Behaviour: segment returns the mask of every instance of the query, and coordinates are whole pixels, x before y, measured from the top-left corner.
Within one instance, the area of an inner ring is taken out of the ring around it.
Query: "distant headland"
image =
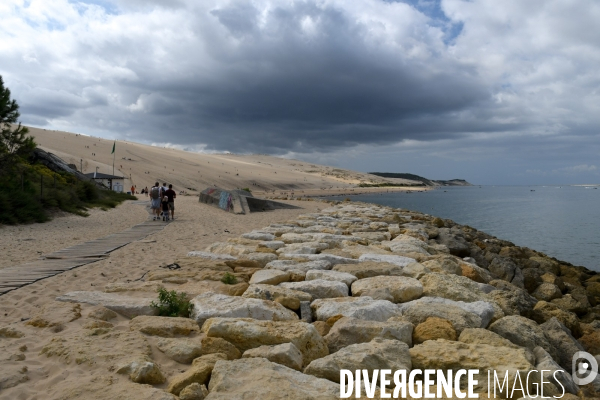
[[[414,174],[406,173],[400,173],[378,172],[370,172],[370,174],[386,178],[396,178],[409,180],[414,181],[422,182],[424,186],[473,186],[472,184],[463,179],[439,180],[431,180]]]

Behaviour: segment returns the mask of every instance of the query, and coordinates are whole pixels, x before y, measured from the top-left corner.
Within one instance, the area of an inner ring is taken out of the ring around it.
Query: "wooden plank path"
[[[135,241],[162,230],[168,223],[161,221],[153,221],[149,220],[125,230],[105,237],[86,242],[45,255],[41,259],[16,266],[0,269],[0,295],[35,282],[75,268],[105,259],[109,253]],[[138,201],[137,204],[147,205],[149,201]]]

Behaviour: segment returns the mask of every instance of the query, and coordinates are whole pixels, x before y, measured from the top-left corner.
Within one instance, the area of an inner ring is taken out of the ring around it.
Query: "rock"
[[[543,271],[541,271],[537,268],[528,268],[521,270],[524,278],[524,287],[529,293],[533,293],[535,290],[543,281],[541,278]]]
[[[335,271],[347,273],[355,276],[359,279],[385,275],[386,276],[404,276],[403,268],[393,264],[382,262],[383,263],[375,262],[362,262],[358,264],[342,264],[334,266],[333,269]]]
[[[545,337],[552,346],[557,350],[558,356],[557,358],[553,357],[565,370],[570,371],[572,367],[571,363],[574,354],[578,351],[584,351],[582,344],[575,339],[567,328],[555,318],[552,318],[540,326],[544,333]]]
[[[395,255],[366,254],[364,254],[359,257],[358,261],[361,262],[372,261],[370,262],[386,263],[399,266],[400,267],[404,267],[412,263],[416,262],[416,260],[412,258]]]
[[[377,338],[391,339],[401,341],[412,347],[413,324],[403,321],[387,321],[383,322],[363,320],[354,318],[342,317],[335,322],[327,334],[324,338],[331,354],[339,350],[352,344],[365,343]]]
[[[158,349],[171,359],[182,364],[191,364],[194,359],[202,355],[201,352],[201,345],[196,341],[185,339],[160,339],[157,344]]]
[[[226,355],[228,360],[238,359],[242,357],[242,353],[234,345],[223,339],[218,337],[205,337],[201,339],[200,346],[201,346],[200,355],[204,355],[220,353]]]
[[[351,274],[337,271],[325,270],[308,270],[305,278],[307,281],[314,280],[324,280],[342,282],[348,286],[352,285],[353,282],[357,280],[357,277]]]
[[[505,315],[521,315],[527,317],[531,316],[533,308],[538,301],[530,295],[524,290],[506,282],[499,280],[494,280],[489,283],[499,289],[491,292],[487,294],[487,298],[497,304],[501,308]]]
[[[226,254],[221,254],[203,251],[192,251],[187,253],[187,257],[198,257],[203,259],[212,260],[236,260],[237,258],[233,256]]]
[[[551,395],[551,390],[554,389],[557,393],[559,398],[564,388],[567,393],[578,394],[579,388],[574,382],[571,375],[557,364],[547,352],[542,347],[536,347],[533,351],[536,362],[536,370],[540,371],[544,371],[544,381],[554,385],[554,388],[547,388],[550,390],[546,390],[548,384],[545,384],[543,389],[544,395]],[[559,369],[561,372],[555,374]]]
[[[318,333],[314,327],[307,323],[296,321],[262,321],[246,318],[210,318],[201,329],[209,337],[219,337],[224,339],[236,346],[241,352],[264,345],[275,345],[287,343],[293,343],[302,353],[305,365],[309,363],[314,359],[322,357],[328,354],[328,349],[323,338]]]
[[[182,390],[193,383],[197,383],[201,385],[207,384],[211,376],[214,367],[217,361],[222,360],[226,360],[226,355],[219,353],[202,356],[194,360],[191,368],[186,371],[171,378],[171,380],[166,391],[175,395],[179,395]]]
[[[297,243],[301,243],[313,241],[313,236],[308,234],[288,233],[284,233],[280,238],[284,243],[288,244]]]
[[[481,289],[481,284],[473,281],[466,277],[460,276],[435,273],[431,273],[423,276],[420,280],[423,286],[423,295],[433,297],[441,297],[456,301],[461,301],[470,302],[482,300],[486,300],[487,298]]]
[[[275,235],[274,235],[270,233],[257,231],[251,231],[253,232],[246,233],[241,235],[242,238],[253,240],[267,241],[271,241],[275,239]]]
[[[414,301],[402,304],[400,310],[402,317],[409,321],[414,325],[418,325],[426,320],[430,317],[435,317],[449,320],[458,334],[467,328],[478,328],[482,327],[482,318],[478,315],[472,312],[465,310],[458,305],[454,304],[449,300],[446,302],[420,301],[424,299],[420,299]]]
[[[261,284],[276,285],[283,282],[288,282],[290,279],[290,273],[273,269],[264,270],[260,270],[253,274],[250,280],[249,284]]]
[[[107,293],[95,291],[76,291],[70,292],[56,298],[57,301],[79,303],[83,303],[95,305],[100,305],[124,316],[129,318],[133,318],[140,315],[158,315],[158,310],[149,305],[155,299],[149,298],[142,298],[125,296],[112,293]]]
[[[130,330],[136,330],[149,335],[166,337],[183,336],[187,336],[192,333],[199,331],[198,324],[193,320],[188,318],[172,317],[148,316],[137,316],[130,321],[129,324]]]
[[[319,299],[312,302],[311,307],[317,320],[325,321],[334,316],[341,315],[366,320],[379,321],[383,322],[394,316],[398,316],[402,313],[394,303],[384,300],[374,300],[367,296],[355,298],[354,297],[330,299]]]
[[[423,285],[416,279],[407,277],[393,276],[378,276],[374,277],[361,279],[352,284],[352,292],[353,296],[370,296],[375,299],[385,299],[386,295],[390,297],[390,301],[397,303],[401,303],[413,300],[419,298],[423,293]],[[384,296],[381,296],[380,292],[384,292]]]
[[[318,280],[310,280],[302,282],[289,282],[281,283],[280,286],[288,289],[302,291],[311,295],[313,299],[318,299],[342,297],[348,296],[348,286],[342,282],[317,279]]]
[[[470,256],[469,246],[463,237],[451,233],[449,228],[439,228],[438,236],[435,240],[440,244],[442,244],[446,246],[451,254],[461,258]]]
[[[96,306],[88,313],[88,317],[91,318],[103,321],[108,321],[117,317],[117,313],[102,306]]]
[[[558,287],[561,292],[565,290],[565,285],[561,278],[560,278],[553,274],[548,272],[541,275],[540,278],[542,281],[548,283],[553,284]]]
[[[428,340],[444,339],[454,341],[457,339],[457,334],[451,322],[442,318],[430,317],[416,326],[413,332],[413,344],[420,344]]]
[[[521,348],[520,346],[514,344],[510,341],[495,333],[486,329],[480,328],[467,328],[463,330],[457,340],[469,344],[483,344],[492,346],[496,347],[500,347]]]
[[[352,236],[357,237],[361,239],[364,239],[370,242],[379,242],[388,241],[392,238],[389,232],[354,232],[353,231]]]
[[[303,301],[301,302],[300,303],[300,317],[302,321],[308,323],[312,323],[313,321],[312,310],[310,306],[310,302],[308,301]]]
[[[215,317],[226,317],[253,318],[259,320],[273,320],[277,321],[294,320],[298,319],[297,315],[280,304],[270,301],[251,298],[235,297],[212,293],[205,293],[194,298],[190,302],[192,306],[190,317],[197,321],[198,325],[202,326],[207,319]]]
[[[515,276],[515,272],[518,267],[510,258],[500,257],[495,257],[489,265],[488,269],[492,274],[498,278],[508,282],[511,282]]]
[[[128,375],[130,380],[135,383],[155,385],[164,383],[166,379],[157,364],[146,358],[127,363],[117,368],[116,373],[124,375]]]
[[[536,256],[534,257],[530,257],[529,259],[538,263],[540,269],[546,272],[549,272],[557,276],[560,275],[560,266],[557,262],[546,257],[540,257]]]
[[[456,259],[450,256],[441,256],[441,257],[423,262],[422,265],[424,266],[433,272],[443,274],[447,274],[462,275],[462,269],[460,265]]]
[[[585,350],[589,353],[596,355],[600,354],[600,333],[598,330],[594,330],[593,332],[585,334],[579,338],[579,341]]]
[[[276,254],[261,252],[253,252],[255,253],[242,254],[239,259],[243,259],[257,262],[260,266],[260,267],[264,268],[268,263],[278,259]]]
[[[213,369],[209,387],[210,392],[206,400],[254,399],[269,400],[284,399],[323,400],[338,400],[340,392],[339,385],[327,380],[308,375],[269,361],[263,358],[248,358],[229,362],[218,361]]]
[[[474,264],[462,262],[460,263],[461,273],[456,275],[461,275],[466,277],[476,282],[481,283],[487,283],[493,279],[492,275],[485,269],[478,266]]]
[[[410,371],[412,366],[408,345],[399,341],[380,338],[376,338],[371,341],[366,343],[353,344],[341,349],[335,353],[313,361],[304,369],[304,373],[310,375],[330,380],[337,383],[340,383],[340,369],[347,369],[354,371],[358,369],[367,370],[371,375],[374,370],[385,369],[389,369],[393,371],[402,370]]]
[[[401,274],[401,276],[411,277],[412,278],[419,279],[425,275],[431,272],[428,268],[419,263],[411,263],[402,269]]]
[[[553,317],[557,318],[562,323],[571,331],[573,335],[577,337],[581,336],[581,330],[579,321],[577,317],[574,313],[568,312],[563,310],[555,304],[544,301],[539,301],[534,308],[533,319],[540,324],[544,323]]]
[[[262,247],[268,248],[272,250],[276,250],[285,246],[285,244],[283,241],[273,240],[274,241],[269,241],[261,242],[258,246],[259,248]]]
[[[418,304],[431,304],[429,305],[438,304],[447,305],[451,307],[458,307],[466,312],[474,314],[478,316],[481,322],[480,327],[487,327],[487,326],[497,314],[493,304],[483,301],[468,302],[458,301],[437,297],[423,297],[417,300],[399,305],[399,307],[402,311],[404,316],[404,310],[413,307]],[[432,315],[442,318],[448,318],[438,315]],[[434,306],[432,310],[436,308]],[[455,326],[457,330],[459,329]]]
[[[302,370],[303,362],[302,355],[296,346],[290,342],[278,345],[270,346],[262,346],[245,351],[242,358],[260,357],[265,358],[269,361],[283,365],[298,371]]]
[[[324,260],[304,262],[300,262],[291,260],[278,260],[268,263],[265,267],[266,271],[270,269],[285,271],[301,271],[306,272],[310,270],[330,270],[333,264],[329,262]]]
[[[582,315],[585,314],[590,306],[589,303],[585,304],[577,300],[570,294],[566,294],[561,298],[554,299],[550,302],[565,311],[574,313],[578,315]]]
[[[179,286],[177,291],[186,293],[189,299],[201,294],[211,292],[218,293],[230,296],[239,296],[243,294],[250,285],[246,282],[241,282],[233,284],[226,284],[220,281],[212,280],[204,280],[200,281],[192,281]]]
[[[253,284],[245,291],[242,297],[274,301],[292,310],[299,310],[301,301],[307,301],[309,302],[313,299],[311,295],[302,291],[289,289],[281,286],[266,285],[260,284]]]
[[[7,338],[20,338],[25,336],[25,334],[18,330],[13,327],[7,326],[3,326],[5,327],[0,328],[0,337]]]
[[[504,376],[507,370],[509,378],[508,382],[514,382],[517,371],[522,378],[533,369],[534,358],[532,353],[526,349],[505,347],[496,347],[484,344],[473,344],[440,339],[436,340],[429,340],[415,346],[409,350],[411,357],[413,369],[422,369],[451,370],[455,372],[460,369],[479,369],[478,390],[487,389],[487,379],[480,379],[487,376],[487,371],[495,371],[500,376]]]
[[[42,308],[33,318],[26,322],[26,325],[42,328],[48,327],[61,326],[78,319],[81,317],[81,306],[78,304],[66,304],[57,302],[53,302],[43,306]]]
[[[509,340],[513,343],[519,346],[524,347],[532,351],[537,345],[545,349],[553,358],[557,358],[557,350],[549,343],[544,334],[544,330],[535,322],[527,318],[520,316],[512,315],[504,317],[490,325],[489,330],[490,330]]]
[[[346,258],[328,254],[282,254],[279,258],[284,259],[294,260],[302,262],[317,261],[327,261],[332,265],[345,264],[349,264],[358,263],[359,261],[354,259]]]
[[[539,300],[547,301],[548,302],[555,299],[562,297],[562,294],[560,290],[555,284],[549,283],[544,282],[538,286],[531,295]]]
[[[331,326],[324,321],[316,321],[312,323],[312,324],[320,335],[324,337],[330,332],[331,328]],[[306,322],[308,321],[304,321],[302,322]],[[331,347],[330,350],[331,352]]]
[[[205,385],[201,385],[197,383],[192,383],[184,388],[179,395],[179,400],[204,400],[208,394],[208,390]]]

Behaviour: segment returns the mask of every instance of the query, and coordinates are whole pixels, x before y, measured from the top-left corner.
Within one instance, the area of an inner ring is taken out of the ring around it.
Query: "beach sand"
[[[81,334],[92,306],[81,304],[80,319],[54,326],[36,327],[26,324],[40,312],[55,320],[65,319],[65,303],[55,301],[56,296],[79,290],[103,290],[106,284],[138,280],[150,271],[155,271],[194,250],[203,250],[209,245],[273,223],[283,222],[304,213],[316,212],[328,205],[320,201],[287,201],[302,208],[241,215],[232,214],[198,202],[198,192],[213,184],[224,188],[250,188],[255,195],[284,198],[299,197],[397,190],[385,188],[356,188],[356,184],[390,181],[367,174],[263,155],[202,154],[119,141],[116,145],[115,174],[126,177],[124,187],[137,186],[137,191],[158,181],[173,184],[177,194],[184,190],[189,196],[179,194],[176,200],[176,219],[161,231],[114,251],[106,259],[42,280],[0,296],[0,328],[8,326],[26,334],[21,338],[0,338],[0,399],[104,399],[120,390],[141,391],[142,386],[130,382],[127,377],[107,371],[105,364],[91,364],[64,356],[48,357],[40,352],[55,338]],[[148,219],[150,214],[144,204],[128,201],[109,211],[91,209],[87,218],[59,212],[49,223],[17,226],[0,226],[0,253],[0,268],[18,265],[52,252],[127,229]],[[89,173],[96,171],[112,174],[112,141],[81,135],[30,128],[40,146]],[[151,338],[153,357],[168,371],[177,371],[178,365],[155,349],[155,338]],[[120,316],[114,322],[114,332],[129,332],[128,318]],[[140,292],[139,296],[156,297],[156,292]],[[138,199],[150,202],[145,195],[138,195]],[[145,398],[140,391],[134,398]],[[116,353],[129,351],[115,348]],[[107,386],[113,388],[104,394]],[[400,184],[408,181],[396,180]]]
[[[26,325],[26,319],[32,318],[45,306],[58,309],[68,303],[55,302],[55,297],[71,291],[84,290],[103,290],[105,285],[116,282],[125,282],[139,279],[149,271],[160,270],[159,266],[169,263],[193,250],[202,250],[214,242],[227,240],[246,232],[324,208],[328,205],[318,201],[289,201],[302,209],[281,210],[243,215],[236,215],[199,202],[197,196],[179,196],[176,200],[176,219],[159,232],[114,251],[106,259],[37,282],[0,296],[0,327],[11,326],[25,333],[25,337],[16,339],[0,338],[0,379],[27,377],[28,381],[11,388],[0,390],[0,399],[28,399],[103,398],[100,394],[68,397],[67,393],[77,393],[77,388],[101,388],[107,384],[103,379],[109,379],[113,385],[121,385],[125,388],[140,386],[129,382],[127,377],[108,372],[101,366],[82,364],[59,357],[49,357],[39,353],[63,328],[51,327],[40,328]],[[74,216],[60,217],[47,224],[8,227],[12,232],[6,246],[22,246],[10,253],[15,261],[28,261],[39,251],[50,252],[82,241],[125,229],[148,218],[149,214],[144,206],[129,201],[110,211],[93,211],[89,218]],[[90,320],[85,317],[93,307],[82,303],[80,312],[83,317],[67,324],[60,333],[61,337],[82,332],[82,325]],[[166,370],[176,370],[176,363],[160,353],[155,355]],[[128,318],[118,316],[115,331],[129,331]],[[9,359],[19,354],[24,354],[25,360]],[[155,292],[144,292],[142,296],[157,297]],[[23,241],[18,238],[37,238],[32,241]],[[21,373],[24,366],[28,369],[26,373]]]

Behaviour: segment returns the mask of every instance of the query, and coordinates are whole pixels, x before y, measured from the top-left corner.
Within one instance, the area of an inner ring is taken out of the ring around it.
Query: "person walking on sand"
[[[131,195],[134,195],[135,193],[135,188],[132,184],[131,191]]]
[[[147,187],[145,187],[145,192],[147,198],[149,194],[149,191]]]
[[[168,198],[168,207],[170,211],[171,215],[171,219],[174,220],[174,200],[176,197],[176,193],[173,189],[173,185],[169,183],[169,189],[165,191],[165,194]]]
[[[160,195],[162,199],[165,195],[165,193],[168,188],[167,189],[167,184],[165,183],[163,183],[163,185],[160,189]]]
[[[158,219],[160,220],[161,205],[160,188],[159,184],[157,181],[154,186],[150,189],[150,193],[151,207],[153,215],[153,219],[154,221]]]

